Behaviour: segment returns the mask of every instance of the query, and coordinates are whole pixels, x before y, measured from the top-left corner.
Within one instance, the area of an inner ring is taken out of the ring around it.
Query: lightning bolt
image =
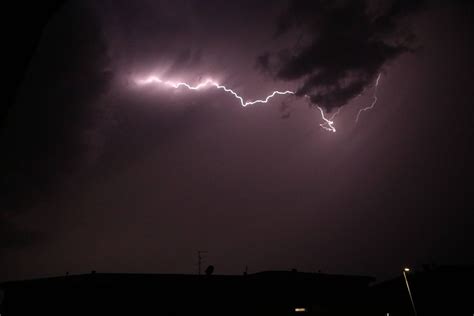
[[[376,80],[373,97],[373,100],[370,106],[365,107],[360,109],[357,114],[355,121],[357,123],[362,112],[373,109],[375,105],[377,102],[377,91],[379,83],[380,77],[381,77],[381,73],[379,73],[377,78]]]
[[[334,118],[339,114],[340,110],[340,108],[338,108],[338,109],[329,119],[325,117],[323,109],[321,107],[317,106],[321,114],[322,119],[326,122],[319,124],[322,128],[328,131],[336,132],[336,130],[334,126]]]
[[[146,78],[135,80],[136,84],[143,85],[156,84],[169,87],[176,89],[183,87],[192,90],[200,90],[208,87],[212,87],[223,90],[237,98],[243,107],[260,103],[267,103],[269,100],[277,95],[295,94],[295,92],[287,90],[285,91],[274,91],[269,95],[263,99],[260,99],[252,101],[246,101],[233,90],[211,79],[207,79],[203,82],[193,86],[185,82],[179,82],[164,80],[156,76],[150,76]],[[322,108],[317,106],[321,114],[321,118],[324,122],[318,125],[327,131],[336,132],[336,128],[334,126],[334,118],[339,114],[340,108],[328,118],[326,117]],[[380,77],[380,73],[377,80],[377,84]],[[306,99],[310,96],[305,95]],[[363,111],[364,109],[358,112]]]
[[[320,111],[321,117],[324,122],[319,124],[321,128],[322,128],[327,131],[336,132],[336,128],[334,126],[334,119],[339,113],[341,108],[337,108],[339,109],[329,118],[326,118],[326,117],[323,110],[320,106],[317,105],[318,110]],[[305,98],[310,99],[310,96],[308,95],[304,95]],[[310,106],[311,105],[311,101],[309,101]]]
[[[163,80],[158,77],[154,76],[150,76],[149,78],[136,80],[136,83],[140,85],[145,85],[154,83],[163,85],[177,89],[181,87],[184,87],[190,90],[199,90],[210,86],[219,89],[223,90],[228,93],[232,95],[240,101],[241,106],[245,107],[249,105],[260,103],[267,103],[269,100],[277,95],[295,94],[295,92],[287,90],[285,91],[274,91],[269,95],[266,98],[252,101],[246,101],[239,95],[234,91],[222,85],[211,79],[207,79],[203,82],[195,86],[192,86],[187,83],[183,82],[179,82],[167,81]]]

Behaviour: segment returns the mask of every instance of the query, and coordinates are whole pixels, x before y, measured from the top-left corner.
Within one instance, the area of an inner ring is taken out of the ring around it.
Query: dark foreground
[[[0,284],[2,290],[0,310],[2,316],[15,315],[112,315],[116,314],[129,315],[348,315],[413,315],[413,310],[403,276],[382,283],[374,284],[375,279],[370,277],[335,275],[316,273],[304,273],[293,271],[270,271],[241,276],[210,275],[206,276],[187,275],[133,274],[108,274],[96,273],[23,281],[7,282]],[[408,278],[418,315],[474,315],[474,267],[425,267],[424,271],[409,273]]]

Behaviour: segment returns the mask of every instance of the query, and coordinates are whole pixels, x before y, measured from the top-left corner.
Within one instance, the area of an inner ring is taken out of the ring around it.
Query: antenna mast
[[[208,253],[208,251],[197,250],[199,251],[197,251],[198,259],[198,275],[201,275],[201,271],[202,259],[203,259],[202,254]]]

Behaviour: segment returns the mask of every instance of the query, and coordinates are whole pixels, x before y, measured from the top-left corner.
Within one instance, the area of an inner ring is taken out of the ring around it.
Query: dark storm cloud
[[[112,75],[108,68],[107,48],[101,34],[101,30],[96,18],[86,6],[73,1],[66,4],[52,17],[44,31],[38,47],[32,60],[14,107],[6,121],[4,132],[0,135],[3,146],[0,161],[0,221],[2,246],[11,245],[25,245],[38,234],[14,226],[15,220],[7,221],[7,217],[13,219],[21,212],[48,199],[48,192],[58,184],[58,180],[78,166],[88,153],[89,145],[95,141],[87,138],[87,131],[93,130],[99,110],[95,108],[97,99],[107,90]],[[95,112],[94,119],[91,112]]]
[[[420,1],[395,1],[388,6],[380,7],[372,7],[365,1],[295,1],[290,2],[288,9],[278,18],[276,30],[276,35],[279,39],[287,34],[296,34],[294,44],[290,47],[274,52],[266,52],[257,58],[257,66],[280,80],[303,80],[302,84],[296,92],[301,96],[308,95],[313,103],[318,105],[329,111],[344,105],[364,90],[376,77],[386,63],[403,53],[412,50],[414,36],[403,24],[402,18],[421,9]]]

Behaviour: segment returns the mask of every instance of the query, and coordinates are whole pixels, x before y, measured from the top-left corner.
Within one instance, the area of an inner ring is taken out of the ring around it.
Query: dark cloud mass
[[[420,1],[395,1],[390,5],[383,7],[372,7],[365,1],[291,1],[288,9],[278,18],[276,36],[280,38],[289,33],[296,34],[296,40],[293,45],[275,52],[267,52],[257,57],[257,65],[277,78],[284,80],[303,80],[296,93],[301,96],[308,95],[312,103],[320,106],[329,111],[344,105],[354,97],[362,93],[365,88],[372,83],[385,64],[401,54],[412,49],[413,35],[402,23],[403,18],[421,9]]]
[[[43,203],[54,189],[77,166],[97,149],[92,146],[100,137],[96,130],[96,123],[104,112],[95,105],[100,96],[107,91],[112,75],[110,71],[106,45],[103,39],[96,16],[86,5],[73,1],[66,4],[54,14],[45,28],[40,43],[36,49],[15,105],[9,116],[1,137],[5,151],[0,159],[0,227],[10,227],[0,230],[0,237],[3,246],[27,244],[36,234],[15,226],[15,219],[22,211]]]

